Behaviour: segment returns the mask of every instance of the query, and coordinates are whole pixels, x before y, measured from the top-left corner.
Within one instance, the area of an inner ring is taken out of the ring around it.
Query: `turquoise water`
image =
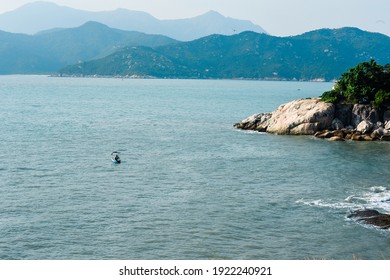
[[[367,206],[390,214],[390,204],[381,201],[390,196],[390,143],[329,142],[308,137],[279,136],[235,130],[233,124],[255,113],[272,111],[281,104],[301,97],[318,96],[333,85],[328,83],[189,80],[144,80],[52,78],[41,76],[0,76],[0,259],[294,259],[390,259],[390,232],[359,224],[347,218],[349,211]],[[115,149],[121,152],[122,164],[114,165],[109,156]]]

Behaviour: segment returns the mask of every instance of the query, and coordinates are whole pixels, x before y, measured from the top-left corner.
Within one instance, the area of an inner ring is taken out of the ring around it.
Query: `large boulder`
[[[272,113],[272,117],[268,121],[267,132],[271,133],[280,134],[307,135],[311,135],[319,131],[330,127],[334,118],[335,106],[332,104],[323,102],[318,98],[313,99],[303,99],[295,100],[289,103],[280,106],[277,110]]]
[[[254,130],[278,134],[305,135],[312,135],[319,131],[329,128],[332,124],[334,117],[335,108],[334,104],[322,102],[319,98],[313,99],[303,99],[295,100],[286,104],[279,106],[278,109],[271,113],[266,113],[256,114],[234,125],[236,128]]]
[[[374,124],[367,120],[363,120],[363,121],[359,123],[356,129],[357,131],[362,133],[363,134],[368,133],[374,128]]]

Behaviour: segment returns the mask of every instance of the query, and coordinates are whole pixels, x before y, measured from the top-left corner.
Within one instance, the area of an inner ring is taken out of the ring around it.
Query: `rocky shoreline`
[[[268,113],[261,113],[253,115],[234,125],[234,128],[285,135],[313,135],[316,137],[333,141],[355,140],[356,141],[390,141],[390,109],[386,110],[381,114],[370,105],[360,104],[335,104],[323,102],[320,98],[311,98],[295,100],[279,106],[274,112]]]

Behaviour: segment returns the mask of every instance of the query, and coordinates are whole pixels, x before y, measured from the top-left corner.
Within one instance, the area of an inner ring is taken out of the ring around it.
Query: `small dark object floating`
[[[121,158],[120,160],[119,152],[115,151],[111,153],[111,158],[112,162],[119,164],[121,163]]]

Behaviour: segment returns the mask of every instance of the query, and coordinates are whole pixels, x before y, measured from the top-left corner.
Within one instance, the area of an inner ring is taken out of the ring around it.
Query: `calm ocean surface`
[[[232,125],[255,113],[272,111],[282,104],[297,98],[318,96],[333,85],[328,83],[191,80],[144,80],[52,78],[41,76],[0,76],[0,259],[283,259],[390,259],[390,232],[359,224],[347,218],[349,210],[367,207],[390,213],[390,203],[381,202],[390,196],[390,143],[329,142],[308,137],[279,136],[235,130]],[[120,151],[123,162],[119,165],[111,164],[110,155],[113,150]]]

